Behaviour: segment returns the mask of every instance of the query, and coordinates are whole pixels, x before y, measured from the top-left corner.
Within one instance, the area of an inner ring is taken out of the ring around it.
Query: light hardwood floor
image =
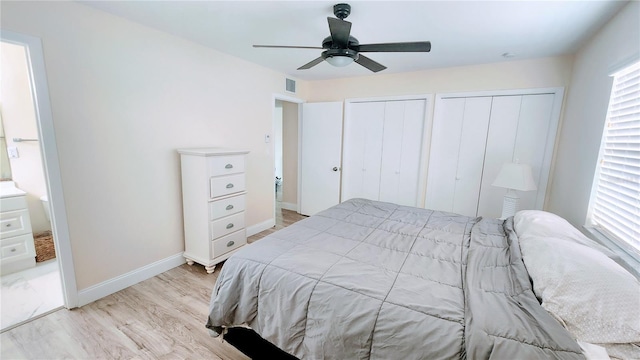
[[[189,266],[185,264],[85,306],[71,311],[63,309],[0,334],[0,359],[7,359],[218,359],[231,360],[248,358],[226,342],[210,337],[205,326],[211,292],[222,267],[218,267],[213,274],[207,274],[201,265]],[[247,241],[252,242],[305,217],[283,209],[276,220],[276,227],[250,237]]]

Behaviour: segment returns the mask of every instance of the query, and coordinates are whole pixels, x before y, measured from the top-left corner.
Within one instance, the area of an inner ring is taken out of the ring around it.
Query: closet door
[[[401,101],[383,101],[354,103],[350,104],[349,111],[345,120],[344,139],[342,192],[342,201],[358,197],[415,206],[417,202],[421,153],[426,100],[403,100]]]
[[[503,91],[499,94],[484,93],[478,96],[448,94],[437,99],[432,136],[425,207],[467,215],[495,218],[500,217],[506,189],[491,186],[503,164],[517,161],[531,166],[537,190],[517,193],[520,198],[520,209],[543,209],[562,95],[562,89],[542,89],[538,91],[525,90]]]
[[[396,203],[401,205],[416,206],[418,193],[419,173],[425,106],[426,100],[412,100],[408,101],[394,101],[386,102],[384,124],[384,131],[382,141],[382,152],[380,181],[379,200]]]
[[[555,94],[536,94],[517,96],[498,96],[494,97],[489,130],[487,140],[484,169],[478,207],[478,216],[498,218],[501,214],[503,199],[506,189],[490,186],[498,174],[503,163],[520,161],[518,162],[532,166],[533,177],[539,190],[524,192],[516,192],[520,198],[520,209],[543,209],[547,175],[543,168],[547,149],[554,146],[547,143],[555,139],[548,136],[552,121],[552,116]]]
[[[382,141],[384,124],[385,108],[385,102],[365,102],[351,104],[349,117],[345,119],[342,182],[342,201],[354,198],[378,199],[380,188],[380,174],[382,150]]]
[[[424,207],[436,210],[453,212],[470,216],[476,216],[484,162],[484,153],[486,145],[492,101],[492,97],[475,97],[471,98],[444,98],[437,104],[433,127],[427,184],[427,193]]]
[[[499,96],[493,98],[493,103],[485,153],[484,173],[482,179],[482,184],[480,190],[478,208],[478,215],[493,218],[500,218],[502,211],[503,198],[507,189],[490,186],[496,178],[501,168],[503,163],[512,162],[513,152],[518,128],[520,109],[522,100],[522,96]]]

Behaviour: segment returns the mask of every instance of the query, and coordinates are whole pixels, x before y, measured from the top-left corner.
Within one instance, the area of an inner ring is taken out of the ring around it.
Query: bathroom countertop
[[[0,198],[6,198],[11,197],[22,196],[26,194],[26,192],[22,190],[18,189],[13,181],[3,181],[1,182],[0,183]]]

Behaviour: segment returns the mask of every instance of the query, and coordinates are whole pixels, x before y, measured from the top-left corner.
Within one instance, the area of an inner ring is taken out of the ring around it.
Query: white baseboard
[[[78,307],[83,306],[145,280],[183,264],[186,262],[182,252],[164,259],[157,261],[127,273],[116,277],[82,290],[78,291]]]
[[[246,233],[247,237],[251,236],[263,231],[271,228],[275,226],[275,219],[269,219],[269,220],[250,226],[249,225],[246,229]]]
[[[298,212],[297,211],[297,204],[282,202],[281,203],[281,208],[284,209],[294,211]]]

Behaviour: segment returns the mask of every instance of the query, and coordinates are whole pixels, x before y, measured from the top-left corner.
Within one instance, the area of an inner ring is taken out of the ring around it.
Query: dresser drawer
[[[0,237],[4,239],[5,238],[25,234],[31,233],[31,227],[29,215],[28,210],[24,209],[23,210],[5,211],[0,213]]]
[[[213,201],[209,203],[209,208],[210,220],[214,220],[220,218],[240,212],[245,211],[245,195],[243,194],[241,195],[235,196],[227,198],[220,200]]]
[[[10,197],[0,199],[0,210],[4,212],[16,210],[20,210],[27,209],[27,204],[25,196],[16,196]]]
[[[208,158],[208,164],[209,176],[218,176],[232,174],[241,173],[245,171],[245,164],[244,155],[229,155],[227,156],[214,156]]]
[[[246,244],[246,234],[244,229],[213,241],[213,245],[211,248],[212,253],[211,256],[212,259],[220,256],[226,253],[242,246]]]
[[[214,177],[210,179],[210,198],[214,198],[226,195],[244,191],[245,189],[245,179],[244,174],[239,174],[235,175],[232,175],[220,177]]]
[[[14,237],[4,240],[0,242],[0,255],[2,260],[5,261],[16,258],[23,257],[27,257],[32,254],[35,258],[35,252],[33,242],[34,242],[32,234],[27,234]]]
[[[244,228],[245,224],[244,219],[244,212],[241,212],[230,216],[215,220],[210,223],[211,233],[211,238],[215,239],[228,234],[239,230]]]

